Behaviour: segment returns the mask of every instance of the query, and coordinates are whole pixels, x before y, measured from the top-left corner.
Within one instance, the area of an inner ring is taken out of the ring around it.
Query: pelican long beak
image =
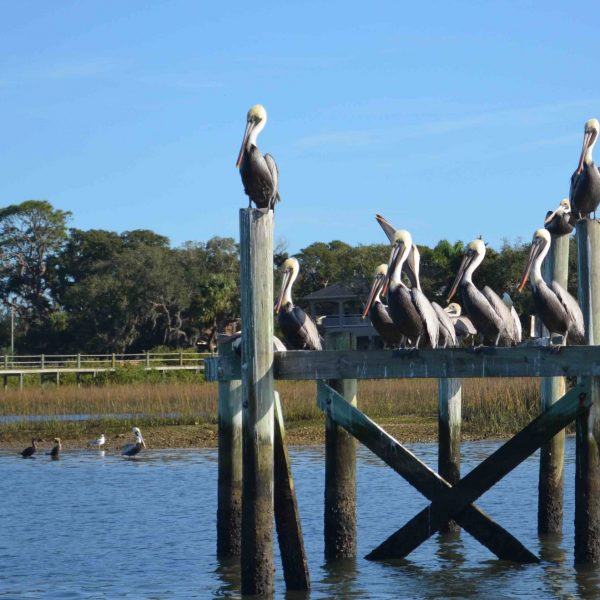
[[[518,288],[518,292],[522,292],[528,278],[533,263],[541,250],[541,244],[537,240],[532,243],[527,264],[523,274],[522,279]]]
[[[370,309],[380,293],[386,281],[386,276],[382,274],[378,274],[375,278],[368,297],[362,316],[364,319],[368,314]]]
[[[545,225],[549,224],[555,217],[556,216],[562,214],[569,214],[570,210],[562,206],[560,206],[554,211],[545,218],[544,225]]]
[[[394,237],[396,230],[382,215],[376,214],[376,219],[379,224],[388,238],[391,244],[394,242]]]
[[[140,441],[143,447],[146,448],[146,445],[144,440],[143,437],[140,436]]]
[[[283,275],[281,287],[280,291],[275,307],[275,312],[278,313],[281,308],[286,289],[291,276],[291,270],[286,270]]]
[[[472,257],[468,251],[463,258],[456,277],[451,288],[449,293],[447,297],[447,302],[450,302],[451,299],[455,294],[469,265],[472,261]]]
[[[583,169],[584,160],[590,143],[592,138],[592,132],[590,131],[585,133],[584,138],[581,154],[577,170],[577,174],[580,174]]]
[[[397,241],[392,247],[388,264],[388,268],[385,277],[384,282],[384,286],[382,292],[385,296],[388,293],[391,280],[393,274],[396,268],[397,263],[399,259],[403,255],[405,244],[401,241]]]
[[[256,124],[254,121],[249,120],[247,123],[242,143],[238,157],[236,163],[236,169],[240,167],[244,154],[247,141],[250,134],[254,128]]]

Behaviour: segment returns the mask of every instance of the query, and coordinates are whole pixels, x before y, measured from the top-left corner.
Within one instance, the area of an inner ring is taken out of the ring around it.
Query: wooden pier
[[[356,351],[350,335],[328,338],[325,351],[272,352],[272,213],[254,209],[241,210],[243,338],[241,358],[225,348],[205,363],[205,379],[220,382],[219,391],[219,472],[218,555],[242,557],[242,595],[273,592],[273,518],[287,533],[279,538],[287,589],[308,589],[310,582],[283,426],[285,397],[273,415],[277,396],[272,387],[277,380],[314,380],[316,402],[325,415],[326,447],[326,472],[324,522],[325,553],[327,561],[356,555],[356,468],[354,439],[366,446],[427,498],[430,504],[368,554],[370,561],[404,558],[437,531],[462,528],[501,559],[522,563],[539,562],[538,557],[473,503],[535,451],[541,448],[538,529],[542,533],[562,530],[564,427],[577,421],[577,461],[575,495],[575,563],[600,564],[600,408],[600,222],[582,220],[577,226],[579,254],[579,300],[584,314],[588,345],[576,347],[528,346],[498,348]],[[464,477],[460,478],[461,379],[472,377],[525,377],[541,377],[542,403],[540,415]],[[356,379],[437,378],[439,409],[439,474],[432,470],[360,410],[356,395]],[[546,277],[566,278],[565,239],[555,239]],[[239,478],[242,459],[241,549],[230,541],[239,531]],[[578,383],[567,391],[564,377],[577,377]],[[243,453],[237,440],[243,436]],[[240,409],[239,381],[242,389]],[[280,433],[275,435],[275,420]]]

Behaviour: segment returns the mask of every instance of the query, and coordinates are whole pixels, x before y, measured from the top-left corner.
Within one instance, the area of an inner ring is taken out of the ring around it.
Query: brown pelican
[[[239,331],[229,336],[220,339],[218,343],[221,344],[229,342],[232,342],[232,347],[236,354],[241,355],[241,343],[242,333],[243,332]],[[273,336],[273,351],[277,352],[286,351],[286,348],[282,341],[276,336]]]
[[[299,264],[296,258],[289,258],[282,264],[282,281],[280,293],[274,309],[278,315],[278,323],[284,335],[288,349],[300,350],[322,350],[321,340],[315,324],[309,316],[299,307],[294,306],[291,293],[292,287],[299,273]]]
[[[262,155],[256,144],[257,136],[264,127],[267,121],[267,114],[265,109],[262,105],[258,104],[250,108],[247,115],[247,123],[241,147],[236,164],[239,169],[245,192],[249,198],[249,208],[252,201],[261,209],[271,209],[280,199],[278,191],[278,169],[273,157],[269,154]]]
[[[568,199],[563,199],[556,210],[552,211],[548,211],[544,223],[544,227],[551,233],[557,235],[564,235],[569,234],[574,230],[575,219],[571,212],[571,207]]]
[[[594,219],[596,210],[600,202],[600,173],[592,158],[593,149],[600,130],[600,125],[597,119],[590,119],[585,123],[583,144],[580,158],[577,170],[573,174],[571,178],[570,197],[571,207],[576,218],[585,218],[589,213],[594,212]]]
[[[138,427],[133,427],[132,432],[134,435],[136,440],[135,443],[129,444],[125,446],[122,450],[121,455],[129,457],[132,457],[138,454],[142,449],[147,447],[146,446],[140,430]]]
[[[31,446],[30,446],[26,448],[20,453],[23,458],[29,458],[33,456],[33,455],[37,450],[36,441],[40,441],[33,438],[31,440]]]
[[[53,460],[58,460],[60,456],[60,452],[62,448],[60,438],[54,438],[54,444],[55,444],[49,453],[47,453],[51,458]]]
[[[550,248],[551,239],[549,233],[544,229],[538,229],[534,235],[529,257],[518,291],[522,290],[531,271],[531,285],[536,313],[550,332],[563,334],[563,345],[567,344],[567,336],[573,343],[580,344],[584,343],[584,322],[582,312],[577,302],[560,284],[553,280],[549,287],[542,277],[541,268],[542,263]]]
[[[464,257],[455,280],[448,296],[448,302],[452,298],[460,286],[464,309],[482,338],[487,337],[494,340],[494,345],[498,345],[501,338],[508,343],[516,343],[517,337],[513,319],[509,309],[492,289],[485,285],[482,291],[478,290],[472,281],[472,277],[474,272],[484,259],[486,250],[484,242],[479,238],[469,243]]]
[[[104,433],[102,433],[99,437],[93,440],[90,440],[87,445],[91,447],[94,447],[100,449],[106,442],[106,438]]]
[[[388,309],[394,323],[401,332],[408,338],[415,341],[415,347],[418,348],[421,337],[426,334],[432,348],[437,348],[439,335],[439,322],[435,311],[428,300],[418,287],[408,288],[401,280],[401,274],[402,268],[412,248],[412,238],[409,232],[405,230],[397,230],[395,233],[386,276],[386,281],[388,289]]]
[[[469,337],[473,338],[477,335],[477,331],[469,318],[462,314],[462,307],[457,303],[450,303],[444,310],[447,314],[453,323],[457,340],[457,345]]]
[[[393,347],[397,347],[400,343],[404,341],[404,336],[398,329],[392,320],[387,307],[383,303],[380,296],[385,284],[387,269],[387,264],[380,264],[375,271],[375,276],[363,313],[363,318],[369,315],[371,323],[377,331],[384,342]]]

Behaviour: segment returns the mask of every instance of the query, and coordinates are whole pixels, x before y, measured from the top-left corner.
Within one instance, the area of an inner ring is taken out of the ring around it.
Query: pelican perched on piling
[[[502,298],[503,303],[509,308],[512,319],[514,326],[514,343],[517,344],[521,343],[522,339],[522,325],[519,317],[514,306],[514,302],[508,293],[504,291]]]
[[[451,320],[454,326],[456,338],[457,338],[457,344],[459,344],[465,339],[469,337],[473,338],[477,335],[477,331],[470,319],[466,315],[462,315],[462,308],[458,303],[454,302],[448,305],[444,310]]]
[[[544,227],[551,233],[557,235],[564,235],[569,234],[574,230],[575,219],[571,211],[571,206],[569,200],[565,198],[560,203],[557,209],[553,211],[548,211],[544,223]]]
[[[481,291],[473,284],[472,277],[474,272],[484,259],[486,251],[485,244],[481,239],[476,239],[468,244],[466,252],[448,296],[449,302],[460,286],[464,309],[482,338],[488,337],[494,340],[494,345],[498,345],[501,339],[510,344],[518,343],[513,318],[509,309],[492,289],[486,286]]]
[[[593,161],[592,153],[600,130],[600,123],[594,118],[587,121],[584,128],[584,139],[578,167],[571,177],[570,200],[572,211],[577,218],[584,218],[593,211],[595,219],[595,212],[600,202],[600,171]]]
[[[36,441],[40,441],[33,438],[31,440],[31,446],[28,447],[21,451],[20,455],[24,458],[29,458],[33,456],[37,450],[37,448]]]
[[[388,309],[394,323],[402,334],[414,341],[417,348],[422,337],[426,335],[432,348],[437,348],[439,335],[439,322],[435,311],[431,304],[419,288],[415,286],[409,289],[401,280],[401,274],[402,268],[412,248],[412,236],[407,230],[397,230],[395,233],[386,276],[386,284],[388,288]]]
[[[373,326],[377,331],[384,342],[390,346],[397,347],[404,340],[404,336],[394,323],[389,313],[388,308],[382,301],[380,295],[385,285],[387,271],[388,267],[387,264],[381,264],[376,268],[374,280],[362,315],[364,319],[368,315]]]
[[[258,135],[264,127],[267,121],[267,113],[263,105],[257,104],[250,108],[247,114],[247,123],[241,147],[236,164],[239,169],[245,192],[249,198],[249,208],[252,201],[261,209],[271,209],[280,199],[278,189],[278,168],[271,154],[262,154],[256,145]]]
[[[87,445],[91,447],[93,447],[99,449],[106,443],[106,438],[104,433],[102,433],[99,437],[93,440],[90,440]]]
[[[275,310],[278,315],[278,323],[284,335],[288,349],[299,350],[322,350],[321,340],[315,324],[310,317],[301,308],[294,305],[292,298],[292,287],[299,273],[299,262],[293,257],[287,259],[282,266],[282,281],[280,293],[275,306]]]
[[[122,450],[121,455],[129,457],[132,457],[138,454],[142,449],[147,447],[146,446],[140,430],[138,427],[133,427],[132,432],[134,435],[136,440],[135,443],[129,444],[125,446]]]
[[[51,457],[52,460],[58,460],[60,457],[60,452],[62,448],[61,443],[61,439],[59,438],[54,438],[54,445],[50,452],[46,453]]]
[[[529,257],[519,288],[521,292],[531,272],[531,285],[536,313],[550,332],[563,334],[563,345],[566,345],[568,337],[575,344],[584,344],[584,322],[582,312],[576,300],[557,282],[553,280],[549,287],[542,277],[541,266],[550,248],[551,239],[547,229],[538,229],[534,235]]]

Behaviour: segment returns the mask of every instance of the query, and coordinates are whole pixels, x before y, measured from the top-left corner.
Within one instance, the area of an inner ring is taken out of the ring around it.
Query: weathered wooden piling
[[[325,556],[326,560],[355,557],[357,549],[356,526],[356,446],[354,437],[332,421],[329,417],[326,417],[325,434],[325,495],[324,518]],[[325,346],[327,350],[354,350],[356,346],[356,338],[349,332],[336,332],[326,335]],[[329,385],[344,397],[347,401],[356,406],[356,394],[357,386],[356,379],[338,379],[329,381]]]
[[[241,316],[242,320],[242,408],[243,447],[242,524],[241,559],[241,572],[242,594],[271,594],[274,590],[273,539],[274,506],[273,493],[274,460],[273,447],[274,442],[273,385],[273,212],[256,209],[241,209],[240,215]]]
[[[275,426],[274,473],[275,481],[274,496],[275,520],[285,582],[287,590],[309,590],[310,582],[307,559],[305,551],[296,495],[287,448],[283,415],[279,395],[275,391]]]
[[[440,378],[438,382],[438,474],[451,485],[455,485],[460,479],[460,446],[461,440],[460,436],[461,424],[461,401],[462,395],[461,380],[454,378]],[[442,533],[459,531],[460,527],[451,519],[440,528]]]
[[[221,559],[239,556],[241,549],[242,474],[242,405],[241,380],[232,380],[225,382],[219,382],[218,389],[218,496],[217,519],[217,557]],[[234,355],[231,342],[219,344],[218,352],[220,357]]]
[[[600,377],[592,377],[589,385],[592,396],[592,405],[576,422],[576,470],[575,493],[575,564],[600,564]],[[586,344],[600,345],[600,222],[586,219],[577,223],[578,275],[578,287],[579,303],[583,312],[586,338]]]
[[[563,518],[564,471],[564,453],[565,433],[564,429],[540,448],[540,463],[538,492],[538,533],[542,534],[551,533],[558,533],[562,532]],[[553,279],[567,290],[569,255],[569,235],[556,235],[552,234],[550,251],[545,260],[543,268],[543,275],[545,280],[549,285]],[[550,377],[541,379],[541,410],[545,411],[566,393],[565,377]],[[561,332],[547,332],[551,337]]]

